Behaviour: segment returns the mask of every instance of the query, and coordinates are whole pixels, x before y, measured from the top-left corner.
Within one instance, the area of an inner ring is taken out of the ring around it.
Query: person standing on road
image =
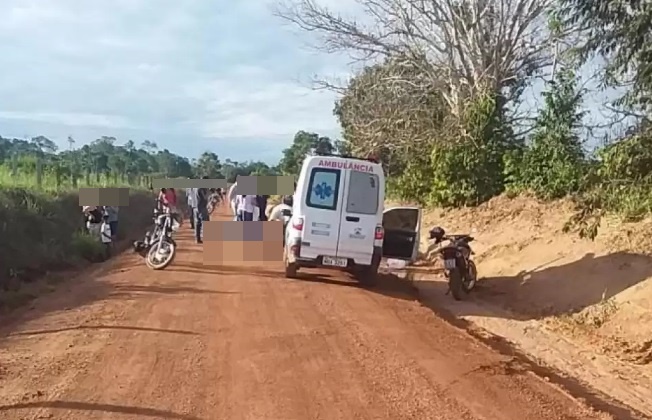
[[[284,196],[281,203],[273,207],[268,217],[269,221],[284,221],[284,217],[282,214],[283,210],[287,210],[292,211],[293,200],[292,196]]]
[[[103,216],[104,210],[102,206],[83,206],[82,211],[85,217],[85,225],[89,234],[96,238],[98,241],[101,240],[101,225],[103,220]]]
[[[238,217],[237,207],[238,208],[236,201],[237,199],[237,179],[236,182],[229,188],[227,197],[229,205],[230,205],[234,218],[234,220],[239,220]]]
[[[242,210],[244,206],[244,196],[240,195],[236,195],[234,199],[234,201],[232,205],[233,209],[233,211],[235,214],[235,220],[238,221],[243,221]]]
[[[261,221],[266,221],[267,219],[267,214],[266,210],[267,210],[268,195],[257,195],[256,198],[256,204],[259,209],[259,215],[258,220]]]
[[[178,213],[176,192],[175,192],[174,188],[161,188],[158,198],[158,209],[161,211],[168,211],[175,222],[181,225],[182,221],[181,215]]]
[[[196,205],[195,212],[195,233],[196,243],[200,244],[203,243],[203,223],[209,220],[208,211],[208,207],[209,193],[207,188],[196,188],[195,201]],[[209,179],[205,175],[202,179]]]
[[[194,230],[195,224],[195,219],[194,210],[196,206],[195,205],[195,192],[193,188],[186,188],[186,194],[188,209],[188,214],[190,221],[190,228]]]
[[[112,240],[115,243],[117,240],[118,218],[119,210],[119,206],[105,206],[105,211],[108,217],[108,222],[110,227]]]
[[[244,221],[253,221],[253,217],[256,205],[257,205],[256,196],[254,195],[238,195],[237,204],[237,208],[239,220]]]

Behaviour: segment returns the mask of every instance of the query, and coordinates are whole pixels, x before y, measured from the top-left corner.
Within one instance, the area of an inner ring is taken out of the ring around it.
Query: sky
[[[62,148],[68,148],[67,138],[72,135],[78,147],[104,135],[116,137],[119,145],[131,139],[138,144],[147,139],[184,157],[195,158],[206,150],[236,161],[259,160],[275,164],[298,130],[311,131],[334,138],[340,137],[340,127],[332,113],[336,96],[333,92],[312,90],[310,80],[316,75],[328,79],[344,80],[352,74],[349,57],[320,53],[308,46],[315,41],[272,13],[274,0],[0,0],[0,136],[22,138],[43,135],[53,140]],[[359,14],[354,0],[318,0],[321,4],[350,16]],[[540,86],[534,85],[533,92],[525,97],[526,107],[535,111],[541,106]],[[604,120],[598,105],[605,97],[585,98],[593,119]]]
[[[273,14],[270,0],[1,0],[0,7],[0,136],[21,138],[45,135],[63,148],[68,148],[67,138],[72,135],[78,147],[104,135],[116,137],[119,145],[131,139],[138,143],[149,140],[182,156],[193,158],[208,150],[235,161],[256,160],[276,163],[298,129],[336,138],[340,135],[339,125],[332,113],[335,93],[311,89],[310,79],[316,75],[332,78],[348,77],[348,58],[318,53],[309,47],[303,34]],[[347,0],[329,0],[330,4]]]

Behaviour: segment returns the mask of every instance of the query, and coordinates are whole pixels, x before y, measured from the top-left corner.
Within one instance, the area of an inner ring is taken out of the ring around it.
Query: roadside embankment
[[[0,312],[18,306],[34,297],[38,292],[53,286],[52,282],[57,282],[57,274],[67,270],[80,267],[98,259],[101,249],[96,242],[83,233],[84,221],[79,204],[79,194],[70,192],[52,193],[20,188],[0,188],[0,279]],[[119,239],[131,239],[135,236],[141,235],[143,230],[151,223],[152,196],[150,191],[131,190],[129,207],[122,207],[120,211],[119,230]],[[43,286],[42,280],[51,283]]]

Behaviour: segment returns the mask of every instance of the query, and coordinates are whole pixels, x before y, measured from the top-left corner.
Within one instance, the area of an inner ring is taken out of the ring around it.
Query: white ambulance
[[[362,283],[373,285],[382,257],[410,261],[417,259],[421,219],[421,209],[417,207],[400,207],[384,208],[385,188],[385,178],[381,164],[373,161],[347,157],[318,155],[308,157],[304,160],[297,183],[291,217],[285,232],[284,261],[286,278],[296,278],[298,269],[324,267],[352,271]]]

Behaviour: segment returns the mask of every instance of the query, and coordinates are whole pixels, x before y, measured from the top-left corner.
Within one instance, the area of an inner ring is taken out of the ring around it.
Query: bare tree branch
[[[477,92],[490,91],[507,95],[506,101],[513,100],[520,90],[511,88],[528,81],[530,76],[551,63],[552,37],[547,27],[547,12],[554,0],[357,0],[369,23],[363,24],[358,20],[344,17],[319,5],[315,0],[297,0],[277,8],[276,14],[300,28],[320,35],[322,49],[328,52],[347,52],[364,61],[401,56],[412,61],[413,66],[437,84],[443,78],[448,82],[442,93],[452,112],[459,112],[466,98]]]

